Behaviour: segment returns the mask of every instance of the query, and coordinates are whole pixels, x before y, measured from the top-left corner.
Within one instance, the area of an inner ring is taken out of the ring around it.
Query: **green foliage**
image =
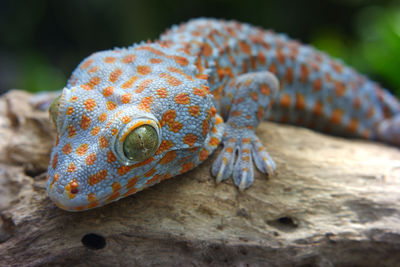
[[[38,54],[33,53],[29,53],[23,56],[21,60],[22,64],[22,75],[19,77],[23,78],[19,81],[20,85],[19,84],[18,88],[29,88],[29,92],[49,91],[53,90],[60,90],[65,86],[66,82],[66,78],[64,74],[59,70],[50,64],[45,58]]]
[[[385,86],[399,97],[400,91],[400,7],[389,6],[384,8],[375,6],[362,9],[358,12],[353,25],[356,32],[356,38],[351,39],[345,36],[340,31],[326,30],[322,29],[314,35],[312,42],[318,48],[334,56],[342,59],[348,64],[371,77],[371,78],[384,81],[383,87]]]

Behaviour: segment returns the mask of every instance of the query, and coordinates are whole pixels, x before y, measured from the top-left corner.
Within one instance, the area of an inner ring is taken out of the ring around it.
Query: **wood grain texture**
[[[49,265],[100,266],[121,265],[240,266],[389,266],[399,266],[400,254],[400,152],[397,148],[365,141],[344,139],[316,133],[310,130],[264,122],[258,129],[258,134],[278,166],[276,173],[268,178],[257,172],[254,186],[240,193],[230,181],[217,185],[210,175],[211,164],[215,158],[215,154],[198,168],[186,174],[166,181],[132,196],[100,208],[79,213],[66,212],[56,207],[47,197],[45,189],[45,175],[51,146],[55,137],[45,112],[34,110],[28,104],[29,94],[21,91],[13,91],[0,98],[0,266],[34,266]]]

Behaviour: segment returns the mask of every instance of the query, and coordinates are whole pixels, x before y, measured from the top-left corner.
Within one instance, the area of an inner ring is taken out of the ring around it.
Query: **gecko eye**
[[[57,124],[58,113],[60,102],[61,96],[58,96],[58,97],[54,99],[49,108],[49,114],[52,121],[55,127]]]
[[[126,158],[133,161],[142,161],[152,156],[156,151],[158,147],[159,142],[158,135],[156,129],[150,125],[143,125],[136,128],[131,131],[127,136],[123,143],[123,151]]]

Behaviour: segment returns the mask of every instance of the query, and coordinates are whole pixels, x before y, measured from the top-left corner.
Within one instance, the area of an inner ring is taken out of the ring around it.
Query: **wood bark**
[[[238,191],[230,180],[217,185],[210,174],[211,163],[217,158],[215,154],[195,170],[163,182],[139,193],[98,209],[75,213],[67,212],[58,208],[47,197],[45,187],[45,174],[55,133],[48,120],[47,112],[35,110],[29,104],[30,95],[22,91],[12,91],[0,98],[0,266],[28,266],[59,265],[82,266],[145,266],[149,265],[178,266],[400,266],[400,152],[398,148],[367,141],[346,139],[320,134],[307,129],[264,122],[258,128],[257,133],[278,166],[275,174],[269,177],[256,172],[254,186],[243,192]]]

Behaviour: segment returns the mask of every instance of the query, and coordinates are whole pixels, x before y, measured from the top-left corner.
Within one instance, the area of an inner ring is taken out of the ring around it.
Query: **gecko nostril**
[[[84,246],[88,248],[96,250],[104,248],[106,245],[106,241],[104,237],[100,235],[92,233],[84,235],[81,241]]]
[[[76,194],[80,191],[76,188],[72,188],[70,192],[72,193],[70,194]]]

